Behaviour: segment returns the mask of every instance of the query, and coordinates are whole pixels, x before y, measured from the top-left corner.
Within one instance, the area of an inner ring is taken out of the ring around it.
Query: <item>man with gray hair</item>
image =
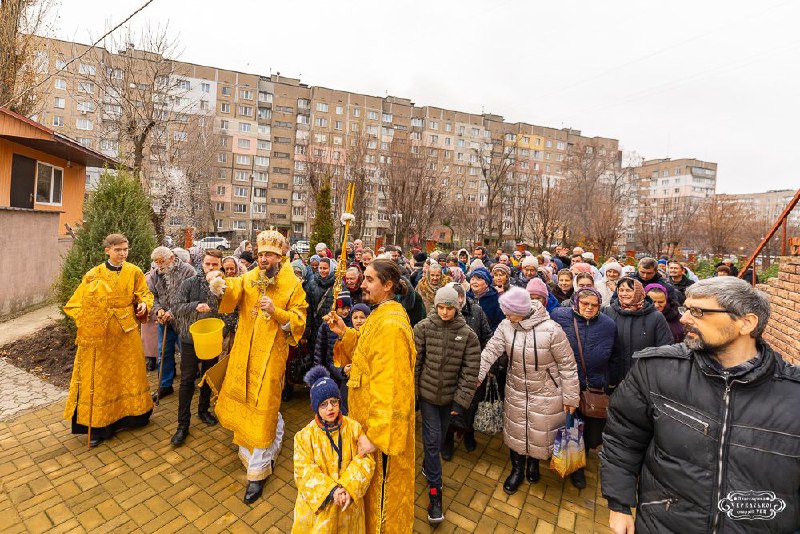
[[[158,363],[160,371],[160,382],[157,392],[153,394],[153,401],[157,400],[174,392],[173,383],[175,376],[175,344],[180,341],[174,325],[174,309],[179,288],[184,281],[193,277],[196,273],[192,266],[179,260],[170,248],[163,246],[159,246],[152,251],[151,257],[157,268],[151,280],[151,290],[154,296],[154,302],[152,313],[156,319],[158,330]],[[163,350],[163,364],[161,361]]]
[[[686,336],[684,343],[646,349],[634,355],[635,365],[613,395],[604,432],[600,474],[603,496],[609,501],[611,530],[620,533],[671,532],[795,532],[800,526],[800,420],[790,412],[800,399],[800,370],[786,363],[761,337],[771,314],[768,297],[742,280],[730,276],[703,280],[687,288],[685,306],[679,308]],[[637,507],[635,525],[630,508]]]

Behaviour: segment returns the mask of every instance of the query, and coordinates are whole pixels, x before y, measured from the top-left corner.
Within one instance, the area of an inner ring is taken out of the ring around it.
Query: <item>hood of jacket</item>
[[[534,304],[532,312],[524,319],[518,323],[511,323],[515,330],[526,331],[530,330],[536,326],[550,319],[550,316],[545,307],[544,307],[538,302]]]

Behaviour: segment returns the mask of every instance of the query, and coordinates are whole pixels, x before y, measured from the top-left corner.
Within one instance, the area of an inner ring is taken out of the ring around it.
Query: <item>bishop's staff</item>
[[[343,281],[347,268],[347,253],[346,249],[350,225],[355,218],[353,211],[353,207],[355,191],[355,182],[349,182],[347,188],[347,194],[346,198],[345,209],[340,218],[341,222],[344,227],[342,235],[341,256],[335,270],[335,280],[333,288],[333,299],[331,311],[335,312],[337,298],[342,289]]]

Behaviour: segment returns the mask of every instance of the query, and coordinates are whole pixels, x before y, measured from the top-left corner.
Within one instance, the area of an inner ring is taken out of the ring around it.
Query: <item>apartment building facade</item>
[[[237,239],[251,238],[264,227],[275,226],[294,239],[308,238],[315,218],[313,189],[309,181],[309,166],[324,159],[344,181],[361,175],[364,185],[365,220],[362,238],[368,243],[393,237],[393,228],[402,214],[390,212],[390,200],[380,172],[395,147],[407,145],[413,152],[431,158],[430,171],[440,183],[448,205],[460,207],[459,217],[475,220],[458,229],[446,215],[425,234],[414,237],[421,242],[428,239],[473,242],[492,235],[492,221],[485,220],[489,193],[485,176],[492,154],[504,153],[512,162],[503,169],[514,183],[560,180],[569,173],[569,154],[593,148],[618,153],[618,143],[615,139],[582,136],[580,131],[505,121],[499,114],[475,114],[429,106],[418,106],[408,98],[375,96],[303,84],[301,80],[275,74],[267,76],[169,60],[168,74],[160,73],[151,84],[168,78],[164,92],[139,97],[139,107],[148,108],[150,99],[158,102],[151,112],[165,119],[156,136],[143,147],[143,158],[153,166],[147,185],[153,198],[168,195],[173,168],[159,162],[169,159],[188,176],[202,176],[207,183],[207,218],[192,217],[177,209],[165,219],[167,233],[177,233],[186,225],[196,226],[199,233],[219,233]],[[87,45],[52,39],[47,55],[36,62],[54,77],[38,120],[110,156],[129,161],[132,149],[121,137],[119,121],[127,112],[101,91],[108,91],[109,79],[116,81],[116,93],[130,86],[147,86],[141,75],[165,59],[131,48],[114,53],[100,48],[67,66],[68,62],[86,51]],[[494,217],[502,218],[504,240],[520,235],[514,207],[506,202],[496,207]],[[210,131],[202,140],[210,144],[186,150],[189,125]],[[340,210],[341,185],[334,180],[334,211],[336,219]],[[207,157],[209,162],[193,173],[184,168]],[[100,170],[88,169],[87,184],[90,188]],[[185,160],[164,158],[162,153],[176,153]]]

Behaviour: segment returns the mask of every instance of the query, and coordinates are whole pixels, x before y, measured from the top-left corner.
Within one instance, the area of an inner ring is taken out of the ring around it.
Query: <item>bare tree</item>
[[[505,145],[502,139],[493,139],[483,143],[479,148],[473,150],[486,192],[486,202],[482,216],[484,230],[481,237],[485,241],[492,241],[492,237],[496,236],[496,243],[503,243],[503,199],[510,191],[510,187],[517,158],[515,145]]]
[[[386,188],[388,209],[390,213],[396,213],[401,215],[396,222],[396,242],[406,244],[410,238],[417,237],[421,240],[425,239],[431,227],[443,219],[442,212],[446,197],[446,189],[442,185],[442,166],[438,152],[429,151],[426,147],[411,144],[407,139],[397,139],[390,143],[389,150],[382,154],[380,166],[381,181]]]
[[[754,216],[752,208],[747,202],[739,198],[721,194],[717,194],[703,201],[697,211],[690,233],[691,241],[699,251],[717,255],[728,254],[734,251],[738,253],[739,247],[744,245],[745,237],[742,231],[742,222],[753,220]]]
[[[554,244],[561,225],[561,212],[564,208],[560,202],[564,188],[553,176],[534,175],[531,184],[531,206],[528,224],[534,246],[540,250],[547,249]]]
[[[655,256],[660,254],[673,255],[679,250],[679,246],[685,239],[700,205],[700,201],[684,198],[666,198],[662,199],[641,199],[638,209],[636,224],[636,236],[642,250]]]
[[[46,85],[42,83],[47,73],[50,47],[47,40],[39,37],[51,33],[50,18],[53,8],[53,0],[0,0],[0,106],[7,107],[24,116],[36,115],[42,108],[42,100]]]

